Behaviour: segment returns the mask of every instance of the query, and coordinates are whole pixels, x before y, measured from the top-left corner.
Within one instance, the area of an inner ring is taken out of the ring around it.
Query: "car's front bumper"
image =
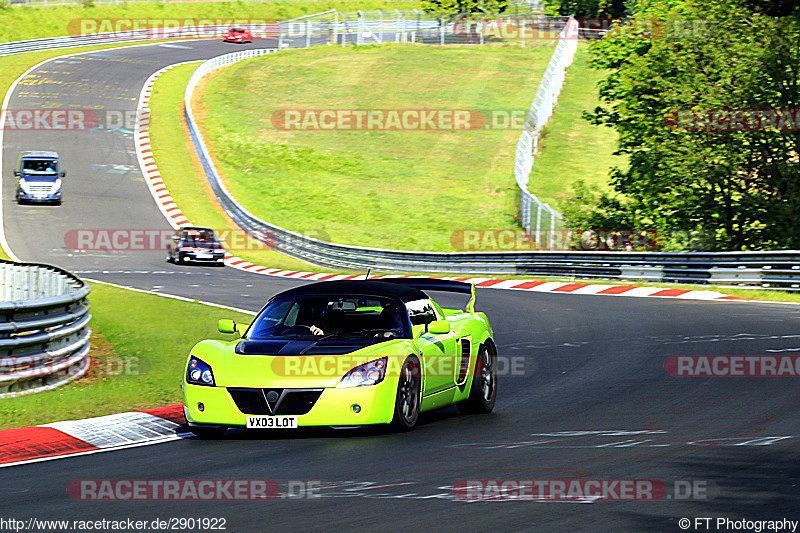
[[[225,252],[221,251],[209,253],[207,252],[188,252],[183,251],[179,252],[180,261],[207,262],[216,262],[221,263],[224,259]]]
[[[397,388],[396,381],[386,380],[377,385],[345,388],[323,388],[322,393],[308,413],[303,415],[288,415],[297,417],[298,427],[311,426],[354,426],[391,423],[393,415]],[[226,387],[213,387],[201,386],[184,383],[184,410],[187,421],[191,424],[200,424],[234,426],[246,426],[248,414],[241,412]],[[355,404],[361,408],[357,414],[354,409]],[[199,411],[199,403],[203,403],[203,411]]]
[[[20,189],[17,196],[19,201],[34,202],[60,202],[62,199],[62,193],[60,190],[54,193],[45,194],[31,193],[27,193]]]

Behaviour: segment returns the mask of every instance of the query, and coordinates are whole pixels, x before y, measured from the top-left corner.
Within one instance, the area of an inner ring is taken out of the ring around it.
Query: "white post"
[[[445,33],[446,29],[445,22],[445,17],[443,16],[441,17],[440,28],[440,45],[444,46],[445,42]]]
[[[550,229],[548,239],[548,249],[553,251],[554,247],[555,227],[556,211],[550,207],[549,204],[545,204],[545,208],[549,211],[550,215]]]
[[[306,28],[306,48],[310,47],[311,39],[311,21],[307,19],[305,24]]]
[[[480,45],[484,45],[484,35],[486,22],[485,24],[485,18],[484,18],[482,19],[481,20],[480,39]]]
[[[336,45],[336,41],[338,36],[338,28],[339,22],[338,11],[335,11],[334,32],[334,41],[332,44]]]
[[[417,34],[420,28],[420,12],[418,9],[414,8],[413,10],[416,15],[416,27],[415,31],[412,32],[412,42],[415,43]]]
[[[359,10],[357,12],[358,17],[357,38],[357,45],[364,45],[364,15],[363,11]]]
[[[537,208],[536,231],[536,244],[537,250],[540,246],[541,228],[541,219],[542,205],[540,201],[537,201]]]
[[[383,15],[381,10],[377,10],[379,17],[379,30],[380,28],[378,40],[382,45],[383,41],[383,34],[384,30],[383,23]]]
[[[393,10],[396,12],[396,17],[397,17],[395,25],[395,36],[396,34],[395,42],[398,43],[400,42],[401,26],[401,22],[402,16],[398,8]]]
[[[342,37],[342,48],[346,47],[347,35],[347,21],[346,17],[344,13],[342,13],[343,28]]]
[[[525,37],[527,21],[527,18],[524,14],[522,18],[521,33],[521,47],[524,48],[525,46]],[[518,23],[518,29],[520,26]],[[517,19],[518,21],[519,22],[519,19]]]

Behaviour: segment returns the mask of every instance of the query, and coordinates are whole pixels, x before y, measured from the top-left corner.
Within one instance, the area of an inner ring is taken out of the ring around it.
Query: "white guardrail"
[[[55,388],[84,375],[89,370],[90,307],[88,299],[90,286],[69,272],[48,265],[16,263],[1,261],[0,266],[0,348],[0,398],[20,395]]]
[[[515,178],[521,192],[520,211],[522,225],[529,234],[534,228],[537,248],[540,244],[539,240],[542,233],[542,216],[545,211],[550,220],[550,231],[555,230],[558,219],[563,219],[562,215],[556,211],[548,204],[541,202],[529,189],[529,177],[534,163],[534,159],[542,129],[552,116],[558,96],[562,88],[568,66],[573,62],[578,47],[578,23],[574,18],[570,18],[559,35],[555,51],[544,74],[533,102],[516,148],[514,171]],[[535,223],[530,222],[535,210]],[[552,248],[552,240],[547,247]]]

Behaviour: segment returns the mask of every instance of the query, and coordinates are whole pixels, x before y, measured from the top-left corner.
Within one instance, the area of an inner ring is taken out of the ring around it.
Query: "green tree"
[[[496,14],[505,12],[511,5],[511,0],[422,0],[423,11],[436,13],[447,14],[467,13]]]
[[[710,0],[701,2],[654,0],[636,14],[647,26],[632,32],[621,26],[592,47],[593,65],[612,70],[599,89],[604,105],[588,117],[596,123],[609,125],[619,131],[619,153],[629,156],[629,168],[613,170],[611,180],[618,197],[612,207],[628,211],[628,220],[666,233],[695,232],[714,235],[715,249],[799,248],[800,234],[795,225],[800,216],[800,125],[790,123],[787,128],[751,123],[752,128],[722,127],[708,123],[709,117],[724,122],[728,110],[796,110],[800,108],[800,21],[796,7],[787,2],[751,0]],[[592,221],[602,224],[612,213],[605,202],[589,206]],[[577,191],[575,202],[579,202],[585,191]]]
[[[577,18],[621,18],[629,16],[632,12],[633,0],[562,0],[553,6],[555,13],[564,16],[573,15]]]

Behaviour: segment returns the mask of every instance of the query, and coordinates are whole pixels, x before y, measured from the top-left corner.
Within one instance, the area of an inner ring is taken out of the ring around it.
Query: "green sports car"
[[[221,319],[218,330],[231,334],[244,332],[240,340],[201,340],[190,352],[183,375],[184,410],[189,429],[198,436],[219,436],[229,427],[285,429],[309,426],[354,426],[389,424],[404,432],[413,429],[421,412],[456,404],[462,412],[489,413],[495,405],[497,385],[497,356],[491,327],[485,314],[474,311],[475,289],[471,284],[445,280],[414,278],[318,282],[298,287],[273,296],[249,326]],[[440,306],[423,291],[461,292],[470,296],[465,310]]]

